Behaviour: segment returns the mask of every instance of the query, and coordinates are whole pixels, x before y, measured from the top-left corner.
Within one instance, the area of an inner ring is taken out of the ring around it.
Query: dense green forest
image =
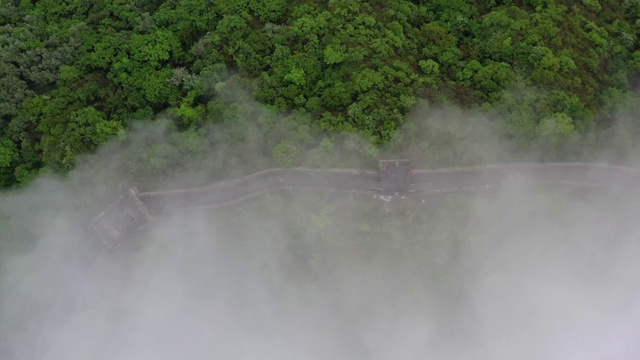
[[[455,111],[479,111],[488,116],[495,136],[523,154],[534,150],[553,160],[582,156],[597,145],[599,136],[611,127],[616,114],[626,107],[637,106],[633,90],[640,80],[640,0],[398,0],[380,1],[332,0],[328,1],[242,0],[48,0],[34,1],[0,0],[0,188],[21,186],[43,172],[65,173],[75,166],[80,154],[88,154],[110,139],[126,143],[137,122],[163,118],[163,130],[173,135],[139,145],[126,167],[135,176],[157,176],[184,163],[184,159],[214,149],[220,142],[238,147],[254,147],[278,166],[312,165],[327,166],[335,164],[335,154],[346,133],[366,140],[360,151],[368,155],[390,150],[411,136],[421,138],[425,149],[449,151],[434,162],[443,164],[467,161],[434,131],[414,126],[400,140],[396,137],[413,110],[422,103]]]

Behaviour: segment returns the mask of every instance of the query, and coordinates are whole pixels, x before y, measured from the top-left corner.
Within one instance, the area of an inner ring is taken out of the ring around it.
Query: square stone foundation
[[[410,173],[412,165],[410,160],[406,160],[379,160],[379,170],[381,175],[382,191],[382,195],[399,195],[406,194],[409,190],[409,183]]]

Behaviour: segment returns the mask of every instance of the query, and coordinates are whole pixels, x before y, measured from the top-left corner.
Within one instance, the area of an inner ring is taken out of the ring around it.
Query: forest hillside
[[[0,0],[0,189],[23,185],[42,172],[66,173],[82,154],[90,154],[101,144],[111,140],[124,142],[138,121],[164,118],[175,137],[163,144],[151,143],[127,167],[134,176],[159,176],[188,157],[208,149],[220,138],[241,143],[248,141],[237,127],[256,126],[262,133],[257,145],[277,166],[332,164],[328,159],[340,135],[356,134],[380,150],[395,145],[393,139],[417,104],[483,112],[490,120],[497,138],[508,143],[515,153],[538,152],[546,161],[585,157],[596,147],[618,113],[639,106],[633,91],[640,81],[640,0],[420,0],[360,1],[212,0],[50,0],[34,1]],[[247,110],[244,98],[254,99],[261,105]]]

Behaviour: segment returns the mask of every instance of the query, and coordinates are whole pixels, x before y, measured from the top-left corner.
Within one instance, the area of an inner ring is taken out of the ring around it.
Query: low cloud
[[[493,193],[441,195],[385,203],[371,197],[296,190],[266,194],[230,208],[167,212],[125,246],[114,250],[104,250],[88,229],[90,220],[118,191],[126,150],[104,148],[64,179],[40,179],[26,189],[0,195],[1,242],[0,267],[0,357],[4,359],[284,359],[560,359],[610,359],[639,358],[640,346],[635,338],[640,331],[638,265],[640,226],[634,217],[639,209],[637,192],[597,191],[528,186],[515,178]],[[485,148],[467,163],[506,159],[499,148]],[[433,115],[431,126],[450,127],[444,112]],[[433,154],[425,144],[397,154]],[[198,182],[178,176],[163,187]],[[456,160],[445,154],[434,164],[445,165]],[[469,141],[464,149],[481,149],[480,142]],[[229,157],[213,155],[214,162]]]

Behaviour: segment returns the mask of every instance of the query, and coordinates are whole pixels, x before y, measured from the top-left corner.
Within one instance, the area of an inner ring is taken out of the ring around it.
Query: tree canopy
[[[521,153],[541,148],[547,159],[559,159],[579,153],[569,149],[594,147],[598,134],[611,127],[617,111],[629,103],[640,76],[640,2],[636,0],[513,0],[467,1],[458,0],[384,1],[337,0],[324,1],[155,0],[37,1],[0,0],[0,185],[5,188],[24,184],[43,171],[66,172],[73,167],[79,154],[91,153],[106,141],[126,141],[136,122],[164,115],[180,135],[170,143],[152,143],[145,150],[147,159],[135,158],[130,166],[142,175],[160,174],[215,142],[219,135],[212,134],[212,124],[225,131],[224,139],[247,140],[247,125],[267,135],[252,138],[275,165],[293,166],[304,162],[329,165],[339,137],[352,133],[372,142],[359,151],[372,154],[389,147],[418,102],[485,111],[493,116],[497,135]],[[248,92],[267,109],[252,117],[229,84]]]

